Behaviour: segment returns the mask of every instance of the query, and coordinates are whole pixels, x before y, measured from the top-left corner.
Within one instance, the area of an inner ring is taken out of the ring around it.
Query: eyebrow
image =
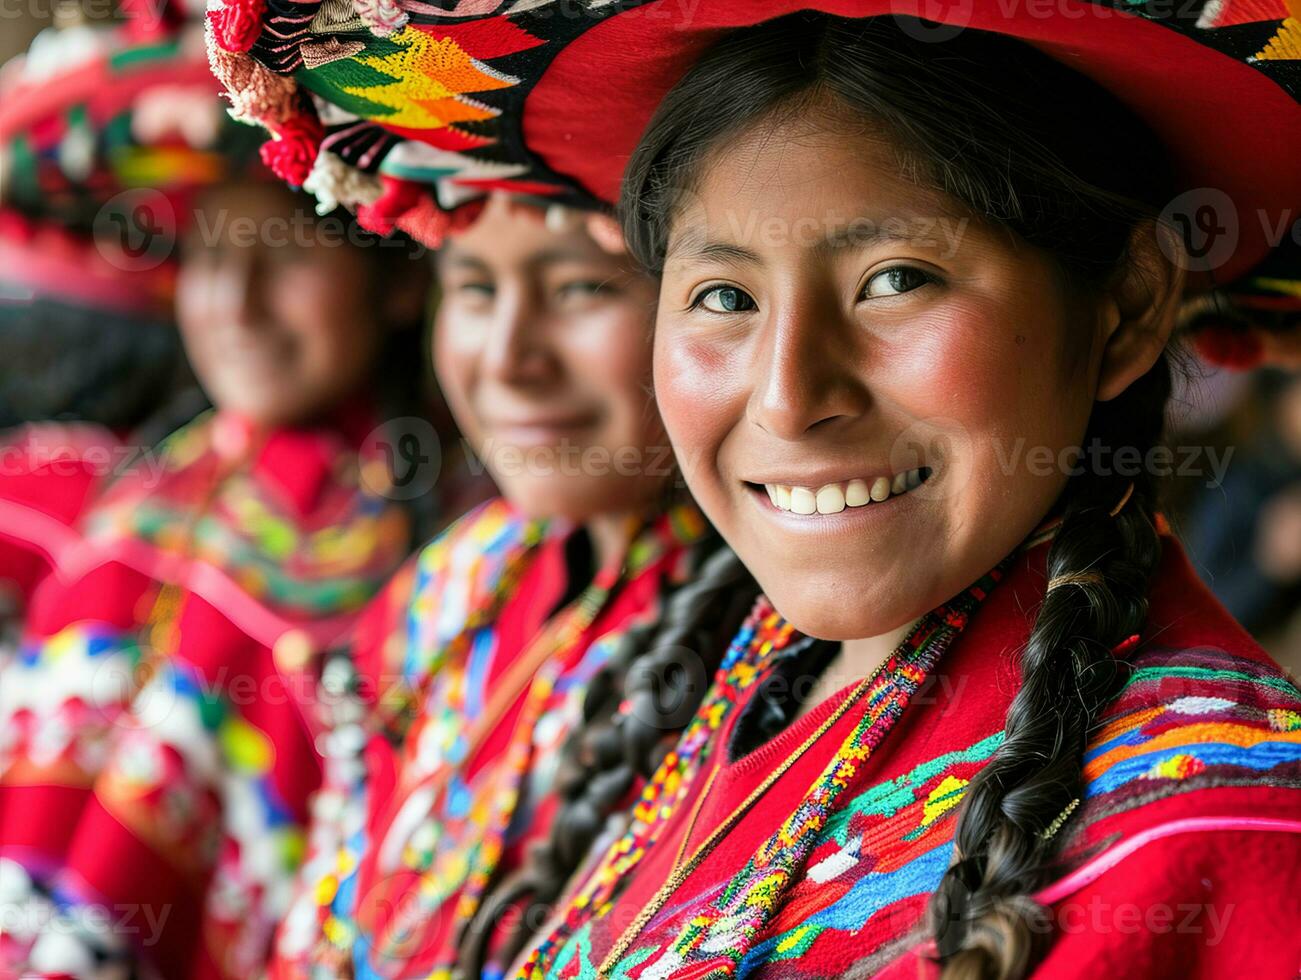
[[[884,242],[904,242],[927,235],[909,233],[907,226],[919,220],[916,216],[908,217],[893,215],[883,219],[861,218],[829,231],[812,246],[816,252],[827,254],[848,247],[864,247]],[[712,259],[739,265],[759,265],[763,261],[758,253],[742,245],[725,241],[711,241],[704,234],[692,231],[670,245],[665,258]],[[906,227],[902,231],[892,227],[901,223]]]
[[[486,263],[474,256],[460,252],[452,248],[444,248],[437,253],[437,269],[441,272],[450,266],[473,270],[479,272],[488,272],[489,268]]]
[[[882,226],[893,221],[909,222],[917,219],[891,217],[882,221],[861,220],[830,231],[814,247],[818,252],[828,253],[842,248],[897,241],[907,241],[916,236],[906,233],[900,233]]]
[[[732,264],[755,265],[762,263],[757,253],[740,245],[721,241],[709,241],[704,234],[693,231],[672,242],[667,250],[666,258],[681,256],[698,259],[713,259]]]
[[[583,250],[570,248],[547,249],[528,258],[528,265],[543,267],[569,263],[592,263],[600,260]],[[459,251],[453,246],[443,249],[439,254],[440,268],[449,265],[463,268],[467,268],[486,273],[491,271],[489,264],[476,256]]]

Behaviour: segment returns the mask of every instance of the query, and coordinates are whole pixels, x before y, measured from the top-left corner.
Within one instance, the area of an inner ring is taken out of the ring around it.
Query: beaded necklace
[[[689,545],[707,533],[707,527],[692,504],[678,504],[648,524],[636,518],[628,522],[629,547],[623,564],[601,571],[576,600],[554,616],[540,635],[530,643],[493,685],[492,694],[473,726],[466,730],[464,712],[459,713],[460,740],[445,764],[424,772],[418,780],[407,784],[389,806],[395,811],[416,796],[430,801],[421,822],[436,821],[451,780],[459,778],[460,767],[517,703],[524,698],[499,765],[488,783],[474,789],[470,810],[481,828],[470,849],[438,848],[442,833],[419,855],[407,849],[402,862],[418,874],[415,883],[399,884],[400,877],[388,879],[406,895],[398,896],[387,882],[374,880],[387,871],[370,861],[362,888],[370,914],[385,907],[395,910],[386,923],[375,917],[361,922],[374,936],[373,948],[377,961],[401,968],[414,938],[421,936],[421,927],[450,898],[455,896],[455,917],[466,922],[471,917],[498,866],[525,781],[533,765],[537,722],[552,706],[554,690],[572,665],[570,656],[623,585],[637,578],[671,549]],[[624,631],[620,629],[596,642],[608,645]],[[384,889],[381,902],[372,898],[374,888]],[[681,569],[665,571],[669,580],[681,575]]]
[[[847,787],[907,705],[921,683],[1007,569],[1011,555],[961,594],[924,616],[878,670],[855,687],[825,722],[807,739],[682,863],[682,853],[665,883],[619,939],[597,971],[607,975],[675,891],[760,798],[816,740],[856,704],[866,700],[867,710],[798,806],[759,850],[731,889],[692,918],[692,931],[682,939],[693,947],[709,936],[710,927],[725,919],[729,933],[758,934],[782,892]],[[721,742],[715,737],[731,714],[771,666],[772,653],[785,647],[796,634],[763,597],[728,649],[711,694],[648,785],[634,810],[630,826],[574,896],[564,919],[522,965],[521,976],[542,978],[565,943],[584,926],[607,915],[626,882],[653,847]]]

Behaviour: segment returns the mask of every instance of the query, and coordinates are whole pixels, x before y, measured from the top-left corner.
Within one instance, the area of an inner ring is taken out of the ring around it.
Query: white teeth
[[[816,509],[819,514],[831,514],[838,513],[844,510],[846,506],[846,497],[839,485],[831,484],[819,489],[816,494]]]
[[[816,498],[812,490],[802,487],[792,487],[790,491],[790,508],[792,513],[803,515],[810,515],[816,512]]]
[[[857,507],[862,506],[870,502],[870,493],[866,480],[856,479],[848,482],[845,493],[846,504],[851,507]]]
[[[896,474],[893,478],[882,476],[872,480],[858,479],[811,488],[778,484],[764,484],[765,490],[775,508],[804,516],[816,514],[828,515],[839,513],[847,507],[855,508],[886,500],[890,496],[907,492],[922,482],[920,468]]]

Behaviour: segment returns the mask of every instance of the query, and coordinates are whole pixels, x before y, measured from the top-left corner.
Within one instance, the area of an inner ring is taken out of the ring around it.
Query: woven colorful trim
[[[758,851],[733,888],[724,889],[708,906],[694,909],[689,926],[666,954],[679,963],[705,943],[716,955],[748,945],[770,919],[794,873],[824,827],[854,775],[893,726],[923,680],[1007,570],[1011,556],[963,592],[922,619],[883,666],[865,695],[867,710],[797,808]],[[664,832],[718,745],[717,734],[749,690],[771,670],[773,653],[786,647],[797,633],[762,598],[731,645],[710,692],[678,744],[646,786],[623,837],[613,845],[574,897],[564,920],[531,955],[520,975],[540,979],[580,947],[591,924],[607,915],[631,875]],[[628,953],[635,962],[646,958],[645,949]],[[739,945],[727,938],[744,935],[750,939]]]
[[[903,952],[951,858],[956,817],[968,784],[999,748],[1004,734],[996,730],[971,744],[938,745],[939,754],[890,779],[845,791],[840,804],[801,852],[788,881],[771,876],[761,854],[742,869],[693,884],[693,900],[667,907],[619,962],[613,976],[744,975],[766,968],[789,980],[842,975],[872,975]],[[1093,858],[1099,840],[1119,847],[1150,832],[1141,807],[1148,803],[1180,797],[1186,820],[1216,810],[1213,790],[1233,786],[1301,792],[1301,695],[1277,670],[1214,648],[1182,650],[1150,649],[1135,657],[1133,678],[1106,713],[1107,722],[1087,750],[1085,803],[1068,820],[1068,865]],[[546,977],[597,977],[597,915],[587,915],[569,940],[546,963]],[[749,895],[768,918],[759,929]],[[991,730],[1002,721],[990,713]]]
[[[453,908],[458,921],[472,916],[500,861],[511,827],[528,824],[527,809],[546,795],[553,772],[535,760],[558,750],[578,716],[585,687],[631,625],[660,614],[653,602],[633,617],[611,625],[576,658],[567,656],[598,614],[606,610],[619,582],[634,582],[663,562],[664,579],[678,584],[688,568],[678,557],[708,530],[695,506],[678,506],[635,532],[621,577],[603,576],[572,607],[573,615],[554,636],[555,650],[525,691],[523,710],[496,762],[467,775],[462,764],[472,753],[466,722],[482,716],[491,693],[487,681],[498,654],[498,621],[504,603],[516,590],[520,573],[535,560],[537,542],[569,530],[526,520],[503,501],[494,501],[462,520],[419,556],[413,588],[399,597],[400,608],[387,644],[391,665],[401,665],[410,708],[419,705],[419,718],[402,732],[398,790],[387,808],[373,814],[363,767],[328,789],[343,820],[326,820],[328,850],[312,852],[307,880],[280,940],[280,955],[297,963],[306,957],[318,968],[412,974],[411,956],[449,957],[448,949],[418,950]],[[425,790],[451,774],[435,794]],[[450,959],[433,973],[446,976]],[[398,730],[388,713],[381,721]]]
[[[283,504],[245,468],[225,477],[209,509],[193,529],[194,564],[216,568],[265,606],[293,620],[356,612],[401,561],[408,548],[410,529],[406,515],[362,480],[360,466],[331,484],[306,519],[285,512]],[[118,545],[151,548],[163,556],[179,552],[195,500],[205,492],[222,455],[215,445],[215,415],[209,412],[172,435],[159,448],[164,467],[160,475],[136,468],[110,487],[85,518],[85,552],[112,552]]]

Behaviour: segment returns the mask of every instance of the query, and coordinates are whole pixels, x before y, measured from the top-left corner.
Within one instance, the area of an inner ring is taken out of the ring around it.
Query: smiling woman
[[[656,397],[692,492],[764,592],[757,611],[722,661],[724,670],[675,750],[656,773],[627,833],[570,888],[571,903],[523,972],[575,977],[590,968],[652,977],[735,970],[799,976],[916,966],[905,952],[925,894],[934,890],[925,958],[953,976],[1025,976],[1059,933],[1051,975],[1072,973],[1078,960],[1058,917],[1091,898],[1173,902],[1185,893],[1151,888],[1209,842],[1151,846],[1081,897],[1079,881],[1039,890],[1093,854],[1109,834],[1155,841],[1212,812],[1228,814],[1217,830],[1252,827],[1216,880],[1237,902],[1266,902],[1248,872],[1277,830],[1301,831],[1290,786],[1301,756],[1293,737],[1250,722],[1264,710],[1297,710],[1297,695],[1195,582],[1157,515],[1155,475],[1075,463],[1087,442],[1143,456],[1158,442],[1171,379],[1167,348],[1186,278],[1180,243],[1156,219],[1177,190],[1165,146],[1117,97],[1021,42],[969,30],[937,49],[894,19],[851,21],[800,15],[730,34],[705,53],[660,104],[623,176],[624,233],[638,258],[661,277],[654,352]],[[1105,924],[1089,932],[1086,974],[1108,960],[1148,956],[1140,941],[1109,943]],[[1279,752],[1264,772],[1243,754],[1231,761],[1205,725]],[[616,715],[619,730],[672,728],[666,714],[641,702]],[[1041,448],[1069,465],[1035,470],[1007,463],[1017,443]],[[1133,731],[1146,762],[1131,770],[1110,752],[1112,733]],[[539,880],[563,881],[554,868],[576,849],[559,835],[539,862]],[[590,761],[574,786],[594,785],[602,769],[645,766],[644,753],[613,761]],[[1225,668],[1256,685],[1229,698],[1210,678]],[[1007,695],[1001,657],[1019,649],[1020,685]],[[1274,962],[1245,928],[1227,944]],[[1225,954],[1195,945],[1180,954],[1207,967]],[[693,699],[680,671],[661,703]],[[942,221],[963,231],[949,244],[925,232]],[[1256,787],[1238,800],[1210,789],[1226,783]],[[1191,678],[1160,693],[1139,678]],[[1162,784],[1164,757],[1191,765]],[[1161,736],[1135,724],[1162,716]],[[569,806],[592,805],[580,787]],[[1216,647],[1213,658],[1180,647]]]
[[[650,401],[650,346],[647,324],[655,305],[655,285],[622,255],[601,249],[578,220],[555,230],[547,228],[539,210],[501,195],[491,200],[476,224],[451,240],[438,256],[442,297],[435,325],[435,364],[445,391],[477,455],[488,463],[504,492],[531,514],[582,519],[585,515],[650,505],[661,492],[672,469],[662,424]]]
[[[507,961],[524,977],[916,976],[987,977],[1287,973],[1301,954],[1287,924],[1301,914],[1291,881],[1301,856],[1301,695],[1199,583],[1162,516],[1154,472],[1121,473],[1119,458],[1150,458],[1162,435],[1177,323],[1212,312],[1238,342],[1250,337],[1243,311],[1269,309],[1275,328],[1295,319],[1296,274],[1250,276],[1273,242],[1248,215],[1290,221],[1301,192],[1297,22],[1282,2],[1086,2],[932,5],[933,22],[887,0],[656,0],[564,6],[527,0],[456,18],[410,4],[380,31],[295,21],[272,6],[259,30],[215,40],[214,64],[241,100],[276,84],[330,98],[318,171],[431,183],[406,195],[440,203],[443,226],[480,184],[619,203],[628,246],[660,283],[654,342],[654,394],[690,489],[727,542],[668,603],[658,625],[631,631],[595,676],[546,801],[555,814],[514,873],[488,878],[453,923],[460,976],[496,976]],[[753,612],[729,645],[714,630],[738,602]],[[343,98],[364,71],[383,104]],[[647,782],[636,804],[620,806],[641,777]],[[455,93],[433,113],[427,92]],[[246,7],[217,11],[227,27]]]

